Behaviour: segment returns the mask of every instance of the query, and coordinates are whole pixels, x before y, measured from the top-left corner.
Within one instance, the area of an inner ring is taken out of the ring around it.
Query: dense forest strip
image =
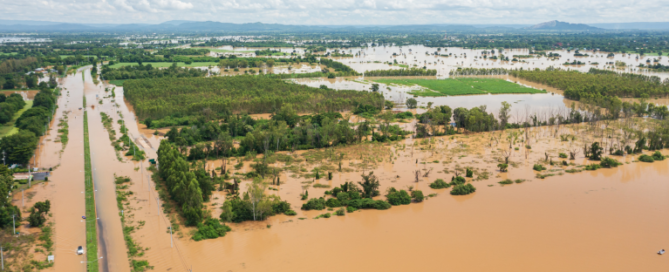
[[[99,270],[98,263],[98,258],[97,254],[98,250],[97,231],[96,227],[97,223],[94,188],[92,174],[88,126],[87,111],[84,111],[84,137],[85,183],[85,197],[86,219],[86,245],[87,253],[86,251],[87,259],[87,271],[92,271],[94,272]],[[86,103],[84,98],[84,108]]]
[[[154,67],[150,64],[144,65],[140,63],[138,66],[123,66],[116,69],[112,68],[108,65],[103,66],[101,75],[106,80],[120,80],[131,79],[150,78],[173,77],[192,77],[205,76],[208,71],[192,68],[178,68],[176,62],[166,69],[161,69]]]
[[[368,105],[380,108],[385,104],[382,94],[355,91],[351,90],[335,90],[314,88],[302,85],[288,83],[278,79],[273,79],[260,76],[236,76],[234,77],[199,78],[173,78],[130,80],[124,82],[125,92],[128,101],[133,104],[137,115],[141,118],[149,118],[157,119],[176,114],[187,115],[203,115],[222,114],[234,112],[261,113],[272,113],[284,106],[290,104],[297,112],[319,112],[351,110],[363,105]]]
[[[645,96],[652,97],[665,97],[669,96],[669,80],[661,81],[658,77],[624,73],[620,74],[603,70],[591,69],[589,73],[583,73],[575,71],[567,71],[559,69],[549,69],[545,70],[516,70],[510,71],[511,75],[528,80],[564,90],[564,97],[575,100],[581,100],[581,98],[595,98],[603,96],[610,96],[640,98]]]

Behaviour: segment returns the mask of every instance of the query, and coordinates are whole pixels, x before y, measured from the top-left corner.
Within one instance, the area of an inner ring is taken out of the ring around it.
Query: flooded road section
[[[116,193],[114,179],[115,167],[109,163],[116,159],[114,151],[101,120],[100,105],[95,95],[104,96],[104,88],[101,84],[95,85],[90,74],[90,70],[86,70],[85,76],[84,92],[87,102],[88,119],[92,174],[94,183],[98,221],[99,250],[101,255],[100,266],[100,271],[130,271],[129,267],[126,247],[118,209],[116,203]]]
[[[98,197],[98,210],[102,221],[105,215],[113,223],[104,230],[106,234],[105,242],[114,243],[124,250],[118,249],[117,262],[112,262],[110,255],[109,271],[129,271],[128,259],[122,234],[119,213],[116,203],[114,176],[128,176],[132,182],[128,189],[134,193],[129,198],[130,206],[124,206],[124,212],[133,214],[126,218],[126,226],[133,226],[136,230],[130,234],[140,247],[147,248],[143,256],[135,258],[139,260],[147,260],[154,271],[185,271],[187,267],[185,259],[181,255],[180,248],[175,244],[171,244],[169,229],[170,224],[168,219],[159,207],[158,195],[155,190],[155,186],[150,180],[150,173],[146,170],[149,166],[148,159],[155,158],[160,139],[147,130],[140,131],[139,126],[134,114],[124,102],[122,88],[117,86],[114,92],[116,97],[111,97],[111,92],[105,92],[103,86],[87,91],[87,99],[95,106],[95,110],[91,110],[89,130],[91,137],[91,143],[92,157]],[[116,133],[116,139],[121,137],[119,120],[123,120],[128,130],[128,135],[140,149],[146,152],[146,160],[139,162],[132,161],[130,157],[122,156],[126,151],[121,151],[120,155],[123,161],[119,161],[109,139],[109,135],[102,123],[100,112],[104,112],[113,119],[112,126]],[[175,235],[174,240],[179,239]],[[115,86],[109,85],[110,89]]]
[[[26,199],[22,199],[22,194],[18,193],[13,196],[13,203],[22,208],[25,216],[29,215],[27,209],[39,201],[50,200],[52,204],[52,215],[48,220],[54,223],[54,247],[55,265],[48,270],[63,271],[86,271],[86,255],[77,255],[76,250],[79,245],[85,247],[85,221],[81,218],[85,213],[84,183],[83,110],[83,83],[81,73],[77,73],[60,79],[60,85],[63,89],[62,94],[57,101],[58,108],[47,134],[40,139],[40,148],[37,152],[36,158],[37,166],[46,170],[53,168],[48,181],[33,187],[25,191]],[[69,127],[69,142],[63,150],[62,143],[55,141],[58,131],[57,120],[61,119],[65,114],[69,111],[67,123]],[[16,227],[19,232],[27,226]],[[86,254],[97,254],[97,252],[92,253],[86,252]]]

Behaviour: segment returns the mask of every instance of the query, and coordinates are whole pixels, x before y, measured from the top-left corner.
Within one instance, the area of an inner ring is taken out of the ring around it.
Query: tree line
[[[18,133],[0,139],[0,150],[5,151],[7,164],[27,164],[33,155],[38,143],[39,137],[45,134],[55,109],[56,96],[46,83],[42,82],[40,85],[40,91],[35,97],[33,101],[33,107],[23,112],[15,122],[15,126],[19,129]]]

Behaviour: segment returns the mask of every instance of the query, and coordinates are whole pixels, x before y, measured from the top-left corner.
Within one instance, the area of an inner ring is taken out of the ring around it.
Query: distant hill
[[[588,25],[582,24],[573,24],[566,22],[562,22],[555,20],[547,22],[541,23],[527,28],[525,29],[536,30],[574,30],[578,31],[583,30],[601,30],[600,28],[594,27]]]
[[[99,24],[20,20],[0,20],[0,32],[100,32],[123,33],[142,33],[146,32],[163,33],[263,33],[290,32],[357,32],[361,31],[406,32],[477,32],[481,33],[492,32],[526,32],[583,31],[630,30],[654,30],[658,31],[669,30],[669,22],[627,23],[574,24],[555,20],[534,25],[510,24],[487,24],[469,25],[447,24],[403,25],[299,25],[252,23],[231,23],[207,21],[172,20],[157,24],[132,23],[128,24]]]

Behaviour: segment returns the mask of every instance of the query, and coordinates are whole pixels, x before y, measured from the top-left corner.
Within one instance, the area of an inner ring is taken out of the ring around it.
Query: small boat
[[[665,250],[663,249],[659,251],[658,254],[659,255],[663,255],[665,252]]]

